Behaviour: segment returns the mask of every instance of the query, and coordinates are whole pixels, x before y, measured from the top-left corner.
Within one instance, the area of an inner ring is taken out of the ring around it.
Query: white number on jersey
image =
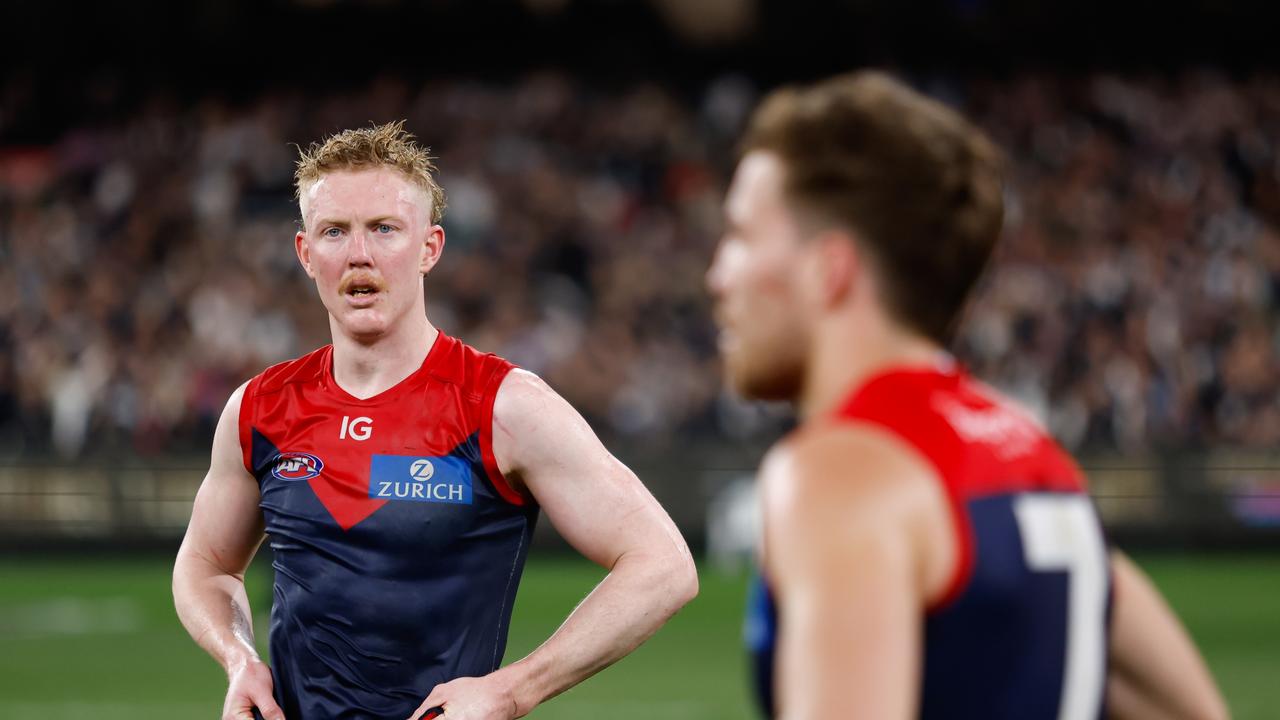
[[[1096,717],[1104,688],[1106,617],[1108,593],[1108,559],[1098,522],[1088,497],[1082,495],[1028,494],[1015,499],[1014,509],[1022,540],[1027,567],[1035,571],[1067,571],[1069,591],[1065,666],[1058,720],[1092,720]]]

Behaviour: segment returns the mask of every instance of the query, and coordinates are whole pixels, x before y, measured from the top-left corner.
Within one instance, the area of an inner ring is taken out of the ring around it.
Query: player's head
[[[439,224],[444,210],[444,194],[434,178],[435,168],[427,148],[418,145],[399,121],[383,125],[340,132],[302,151],[294,176],[303,226],[294,239],[298,256],[307,274],[314,279],[335,330],[359,339],[373,339],[385,333],[408,313],[423,313],[422,277],[436,264],[444,247],[444,234]]]
[[[793,400],[798,394],[815,333],[825,322],[877,323],[946,345],[968,292],[984,268],[1003,223],[1001,156],[986,136],[954,112],[884,74],[867,71],[830,79],[809,87],[778,89],[753,114],[743,141],[740,159],[725,203],[726,229],[707,277],[721,330],[721,350],[731,384],[750,397]]]

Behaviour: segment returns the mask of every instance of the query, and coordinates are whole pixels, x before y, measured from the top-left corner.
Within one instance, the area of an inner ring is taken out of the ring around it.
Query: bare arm
[[[547,641],[528,656],[481,679],[464,679],[438,687],[422,706],[445,705],[447,718],[522,717],[537,705],[584,680],[632,651],[697,594],[697,574],[688,547],[667,514],[633,473],[606,450],[578,412],[533,374],[517,370],[505,377],[495,401],[493,447],[503,475],[530,490],[554,526],[577,551],[608,570],[608,574]],[[463,691],[478,681],[509,695],[509,715],[469,710]]]
[[[764,504],[766,575],[778,600],[779,624],[776,688],[779,716],[788,720],[850,719],[905,720],[915,716],[922,654],[924,614],[930,586],[940,586],[948,568],[926,554],[925,547],[946,548],[929,527],[947,528],[945,503],[926,469],[914,458],[891,447],[871,433],[847,428],[809,431],[771,453],[762,471],[762,500]]]
[[[250,606],[244,584],[244,574],[263,537],[263,523],[256,480],[243,468],[238,431],[238,419],[244,385],[232,394],[215,431],[210,469],[197,494],[191,520],[176,559],[172,587],[177,614],[188,632],[227,672],[231,684],[223,714],[224,720],[253,718],[248,709],[257,706],[267,718],[283,717],[271,697],[271,677],[255,650]]]
[[[1140,570],[1122,553],[1114,553],[1112,560],[1114,587],[1114,601],[1107,694],[1109,716],[1118,720],[1221,720],[1229,717],[1228,709],[1207,668],[1190,638],[1156,589]]]

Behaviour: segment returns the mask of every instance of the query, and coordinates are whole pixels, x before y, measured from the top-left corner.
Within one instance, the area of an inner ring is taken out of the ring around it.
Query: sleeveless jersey
[[[243,396],[238,428],[245,467],[257,478],[275,574],[270,630],[270,658],[277,699],[287,718],[326,719],[409,717],[435,685],[461,676],[482,676],[500,667],[511,610],[538,510],[531,498],[514,491],[501,477],[491,448],[492,411],[497,388],[513,365],[440,333],[420,369],[393,387],[369,399],[357,399],[340,388],[332,377],[332,345],[271,368],[250,381]]]
[[[1077,466],[1031,419],[959,370],[894,370],[875,376],[850,395],[835,413],[834,421],[874,425],[895,435],[929,461],[944,486],[957,536],[959,564],[944,596],[929,609],[925,618],[923,668],[919,717],[923,719],[1042,720],[1096,720],[1102,716],[1110,601],[1109,563],[1101,528]],[[758,694],[766,713],[773,716],[774,651],[779,628],[774,593],[762,574],[754,581],[745,629],[753,656]]]

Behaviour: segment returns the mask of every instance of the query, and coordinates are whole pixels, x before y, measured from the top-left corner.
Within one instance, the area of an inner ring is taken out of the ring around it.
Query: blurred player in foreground
[[[579,414],[537,377],[472,348],[434,328],[425,313],[424,280],[444,251],[443,200],[428,153],[396,124],[339,133],[303,154],[296,177],[303,227],[295,239],[297,254],[329,314],[333,345],[265,370],[232,394],[215,433],[212,461],[175,566],[173,589],[179,616],[194,639],[225,667],[229,678],[223,720],[250,718],[256,707],[266,719],[415,718],[440,705],[449,720],[510,720],[581,681],[634,649],[697,593],[697,577],[687,546],[664,510],[630,471],[607,452]],[[539,507],[574,548],[610,572],[549,639],[526,658],[500,669],[512,606]],[[256,654],[243,575],[265,534],[274,552],[275,583],[270,636],[271,669]]]
[[[762,700],[771,716],[793,720],[944,718],[1063,720],[1118,718],[1225,718],[1224,703],[1194,646],[1151,584],[1119,553],[1109,553],[1078,467],[1025,413],[970,377],[944,351],[966,296],[990,255],[1002,224],[1002,181],[998,151],[982,134],[953,112],[880,73],[861,73],[771,95],[752,119],[726,205],[727,228],[708,276],[721,328],[720,345],[730,383],[748,397],[793,401],[803,419],[800,428],[773,448],[760,470],[763,517],[762,571],[747,619]]]

